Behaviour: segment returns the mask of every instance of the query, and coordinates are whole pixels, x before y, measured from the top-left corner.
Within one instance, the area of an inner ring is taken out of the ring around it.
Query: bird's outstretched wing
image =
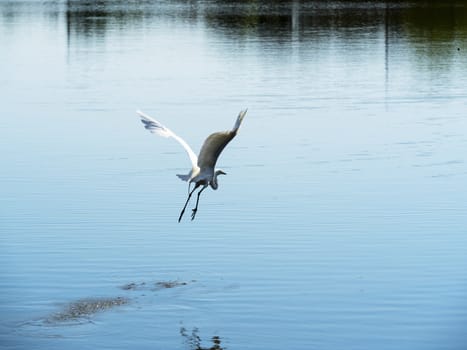
[[[142,112],[138,110],[137,113],[140,117],[143,124],[145,128],[151,132],[167,138],[172,137],[181,144],[187,153],[190,159],[193,168],[197,167],[198,158],[189,145],[180,137],[164,126],[159,122]]]
[[[229,131],[219,132],[214,133],[209,136],[204,142],[199,155],[198,160],[198,166],[202,169],[208,167],[214,168],[218,158],[220,154],[225,147],[236,135],[244,117],[246,114],[247,110],[245,110],[240,112],[234,125],[233,129]]]

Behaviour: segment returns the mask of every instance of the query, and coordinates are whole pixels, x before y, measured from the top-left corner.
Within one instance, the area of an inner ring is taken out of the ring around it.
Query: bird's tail
[[[190,174],[185,175],[181,174],[177,174],[177,177],[181,179],[183,181],[189,181],[190,177]]]
[[[247,112],[247,109],[240,111],[234,126],[232,130],[236,132],[239,128]]]

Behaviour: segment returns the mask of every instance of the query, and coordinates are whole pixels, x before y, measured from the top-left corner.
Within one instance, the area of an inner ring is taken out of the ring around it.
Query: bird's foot
[[[197,212],[197,208],[193,208],[195,209],[192,209],[191,220],[194,220],[195,217]]]

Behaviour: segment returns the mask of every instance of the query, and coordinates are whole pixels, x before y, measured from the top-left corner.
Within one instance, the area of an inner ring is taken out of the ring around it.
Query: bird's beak
[[[220,172],[219,170],[219,174],[223,175],[227,175],[227,173],[225,173],[225,172],[221,170]]]

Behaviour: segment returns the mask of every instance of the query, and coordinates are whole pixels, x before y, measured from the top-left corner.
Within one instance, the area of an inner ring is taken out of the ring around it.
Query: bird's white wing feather
[[[168,138],[168,137],[172,137],[181,144],[187,153],[190,159],[193,168],[197,167],[198,158],[189,145],[180,137],[167,128],[159,122],[149,116],[141,111],[137,111],[137,113],[141,119],[141,120],[144,125],[144,127],[152,133]]]

